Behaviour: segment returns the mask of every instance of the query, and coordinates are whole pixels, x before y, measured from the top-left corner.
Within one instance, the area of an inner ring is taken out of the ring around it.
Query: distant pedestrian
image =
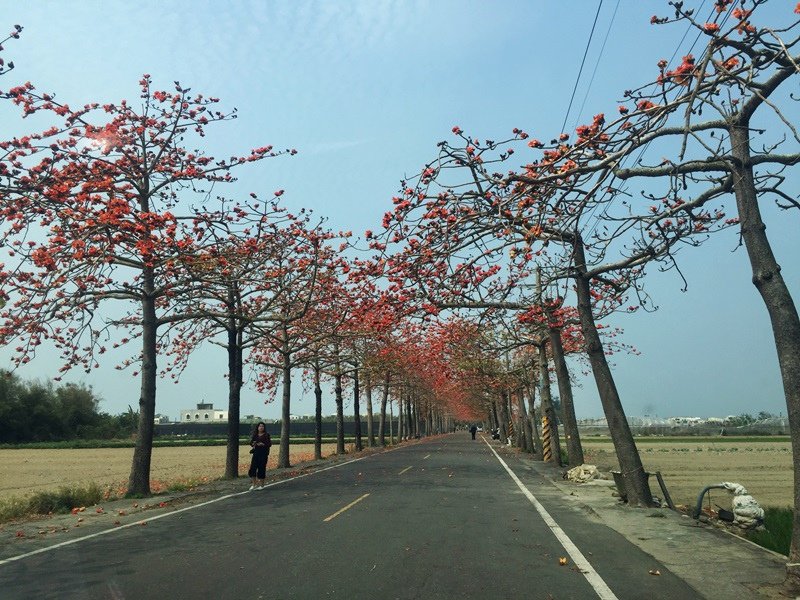
[[[469,432],[470,431],[472,439],[474,440],[476,439],[477,427],[477,426],[473,424],[470,428]]]
[[[252,434],[250,442],[252,458],[250,468],[248,474],[252,480],[252,484],[248,490],[260,489],[264,489],[267,462],[271,445],[271,439],[270,435],[266,430],[265,422],[259,422],[256,426]]]

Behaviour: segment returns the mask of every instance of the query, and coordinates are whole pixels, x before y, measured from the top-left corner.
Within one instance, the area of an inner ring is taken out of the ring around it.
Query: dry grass
[[[694,505],[701,490],[708,485],[728,481],[739,483],[763,506],[785,507],[793,505],[792,486],[793,480],[791,442],[708,442],[648,442],[641,438],[636,441],[645,469],[652,473],[661,472],[671,497],[676,504]],[[616,457],[612,443],[606,442],[583,442],[586,463],[608,470],[617,467]],[[712,491],[712,499],[725,506],[724,502],[729,500],[729,495],[725,490]],[[655,495],[662,496],[656,478],[651,477],[651,489]]]
[[[133,448],[117,449],[4,450],[0,450],[0,500],[25,497],[37,492],[55,490],[61,487],[84,487],[95,484],[107,490],[107,494],[114,496],[123,493],[130,471]],[[200,446],[196,447],[166,447],[153,449],[151,468],[151,490],[155,493],[219,478],[224,474],[226,451],[225,446]],[[290,463],[295,464],[313,460],[313,445],[296,445],[290,447]],[[240,448],[239,474],[246,475],[250,462],[249,447]],[[268,469],[275,469],[278,458],[278,447],[273,447],[268,463]],[[335,444],[323,444],[322,449],[323,457],[335,453]]]

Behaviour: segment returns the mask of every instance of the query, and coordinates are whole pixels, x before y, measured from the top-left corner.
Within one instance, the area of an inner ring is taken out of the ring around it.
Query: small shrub
[[[103,499],[103,491],[97,484],[93,483],[86,487],[61,487],[56,491],[45,491],[35,493],[29,500],[30,512],[38,514],[57,513],[69,513],[73,507],[90,506],[96,504]]]
[[[90,506],[98,503],[104,498],[104,492],[97,484],[93,483],[86,487],[61,487],[55,491],[47,491],[37,492],[27,498],[12,498],[0,501],[0,523],[33,514],[68,513],[75,507]]]
[[[20,518],[30,513],[27,501],[24,499],[14,497],[3,500],[0,500],[0,522],[6,522]]]

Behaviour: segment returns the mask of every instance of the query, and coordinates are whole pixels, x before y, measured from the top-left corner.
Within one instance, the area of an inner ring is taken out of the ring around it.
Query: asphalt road
[[[631,598],[689,599],[698,597],[694,590],[641,550],[585,513],[558,501],[562,493],[528,466],[509,456],[500,457],[487,443],[461,432],[401,446],[386,452],[335,464],[302,477],[280,481],[264,490],[238,494],[171,514],[140,527],[130,527],[0,564],[0,599],[269,598],[273,599],[450,598],[532,599]]]

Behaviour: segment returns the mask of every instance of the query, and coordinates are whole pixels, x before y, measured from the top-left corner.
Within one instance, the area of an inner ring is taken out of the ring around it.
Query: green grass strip
[[[20,498],[16,497],[0,500],[0,523],[36,514],[46,515],[50,513],[59,514],[69,513],[74,508],[94,505],[104,500],[104,492],[97,484],[93,483],[85,487],[69,487],[63,486],[53,491],[43,491],[34,493],[31,497]]]
[[[764,530],[748,532],[747,537],[752,541],[763,547],[767,548],[783,555],[788,556],[793,528],[793,511],[791,508],[765,507]]]

